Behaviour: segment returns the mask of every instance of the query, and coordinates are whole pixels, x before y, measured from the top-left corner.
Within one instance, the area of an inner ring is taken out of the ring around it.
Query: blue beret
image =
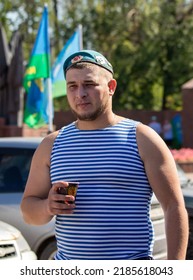
[[[80,62],[87,62],[95,64],[113,73],[113,68],[111,64],[109,62],[101,53],[91,50],[81,50],[83,51],[76,52],[69,56],[65,61],[63,66],[64,76],[66,75],[66,72],[71,66]]]

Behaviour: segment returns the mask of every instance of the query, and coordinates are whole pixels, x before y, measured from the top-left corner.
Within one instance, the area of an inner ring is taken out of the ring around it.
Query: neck
[[[115,115],[112,111],[112,113],[106,116],[99,116],[97,119],[93,120],[79,120],[79,118],[76,122],[76,127],[81,130],[90,130],[101,129],[106,127],[115,125],[119,120],[119,116]]]

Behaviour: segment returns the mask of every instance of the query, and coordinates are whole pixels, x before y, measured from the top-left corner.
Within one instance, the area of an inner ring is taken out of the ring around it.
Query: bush
[[[193,162],[193,149],[189,148],[182,148],[178,150],[176,149],[171,149],[171,152],[173,156],[175,161],[178,163]]]

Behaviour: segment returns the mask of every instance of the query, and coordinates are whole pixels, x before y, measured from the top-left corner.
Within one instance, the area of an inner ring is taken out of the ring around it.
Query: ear
[[[117,85],[117,83],[115,79],[111,79],[108,83],[109,91],[110,95],[112,96],[114,93],[116,89]]]

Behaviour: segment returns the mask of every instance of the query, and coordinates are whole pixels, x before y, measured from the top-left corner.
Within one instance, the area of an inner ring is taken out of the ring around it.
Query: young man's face
[[[79,120],[94,120],[100,115],[111,108],[112,101],[112,97],[114,90],[112,93],[111,86],[111,82],[112,78],[111,74],[102,68],[94,65],[90,68],[77,69],[73,68],[69,69],[66,74],[67,92],[67,96],[69,104],[72,110],[76,116]]]

